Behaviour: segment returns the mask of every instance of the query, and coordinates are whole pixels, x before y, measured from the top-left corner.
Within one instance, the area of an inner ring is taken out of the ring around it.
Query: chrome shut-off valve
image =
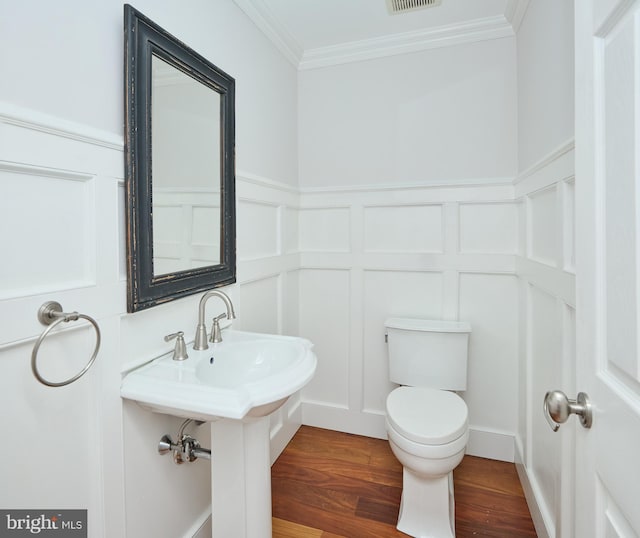
[[[576,400],[570,400],[564,392],[557,390],[547,392],[544,399],[543,408],[544,414],[547,421],[554,432],[558,431],[560,425],[567,421],[571,414],[575,414],[579,416],[581,425],[585,428],[590,428],[592,424],[592,407],[587,394],[583,392],[578,393]]]
[[[157,450],[159,455],[164,455],[172,451],[174,463],[179,464],[196,461],[199,457],[211,460],[211,453],[210,449],[202,448],[199,442],[192,436],[184,432],[185,428],[191,423],[202,424],[202,422],[191,419],[187,419],[183,423],[178,434],[178,441],[174,443],[170,435],[164,434],[158,444]]]

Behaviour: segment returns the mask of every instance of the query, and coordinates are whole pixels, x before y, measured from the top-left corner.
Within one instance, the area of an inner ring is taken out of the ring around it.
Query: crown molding
[[[508,2],[505,11],[505,17],[512,27],[515,34],[517,34],[529,6],[530,0],[508,0]]]
[[[504,15],[478,19],[460,24],[450,25],[424,30],[395,34],[372,39],[356,41],[336,45],[305,50],[262,0],[233,0],[236,4],[276,47],[293,66],[301,70],[312,69],[437,48],[513,36],[522,21],[530,0],[508,0]]]
[[[298,68],[303,55],[303,47],[292,35],[286,27],[274,15],[270,9],[266,6],[262,0],[233,0],[236,4],[276,47],[295,68]]]
[[[304,52],[299,69],[311,69],[378,58],[437,48],[506,37],[514,35],[513,29],[503,15],[476,20],[461,24],[444,26],[431,29],[389,35],[378,38],[351,42],[338,45],[313,49]]]

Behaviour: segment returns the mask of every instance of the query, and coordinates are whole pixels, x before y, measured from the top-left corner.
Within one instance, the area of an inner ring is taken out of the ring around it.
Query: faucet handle
[[[184,340],[184,331],[179,331],[165,336],[164,339],[167,342],[175,338],[176,342],[174,350],[173,359],[174,360],[182,361],[188,358],[185,341]]]
[[[218,343],[222,342],[221,329],[219,323],[221,319],[227,318],[227,313],[223,313],[213,318],[213,322],[209,342]]]

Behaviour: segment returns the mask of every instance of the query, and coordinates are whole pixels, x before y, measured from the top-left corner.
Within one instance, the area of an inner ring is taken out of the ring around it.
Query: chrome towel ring
[[[37,340],[34,346],[31,357],[31,365],[32,371],[37,380],[46,386],[55,387],[59,387],[67,385],[75,381],[87,372],[94,362],[99,351],[101,339],[100,329],[96,321],[89,316],[75,312],[67,313],[63,312],[60,304],[55,301],[47,301],[38,309],[38,320],[44,325],[49,325],[43,332]],[[64,381],[58,382],[54,382],[47,380],[40,375],[37,365],[37,353],[43,341],[52,330],[62,322],[76,321],[83,318],[93,325],[96,332],[96,343],[94,351],[88,362],[81,371],[72,377]]]

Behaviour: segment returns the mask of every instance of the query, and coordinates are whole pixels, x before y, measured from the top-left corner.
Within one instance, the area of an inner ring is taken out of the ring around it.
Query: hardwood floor
[[[395,529],[402,488],[402,468],[393,455],[387,441],[302,426],[272,468],[273,538],[362,538],[407,537]],[[512,538],[536,536],[525,499],[513,464],[467,456],[454,472],[454,482],[456,501],[456,537],[461,538],[482,536]]]

